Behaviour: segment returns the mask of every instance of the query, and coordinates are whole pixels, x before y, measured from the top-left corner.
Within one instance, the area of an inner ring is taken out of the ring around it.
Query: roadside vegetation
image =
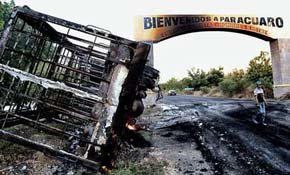
[[[165,175],[164,168],[166,166],[166,162],[161,161],[154,159],[155,160],[150,160],[139,163],[131,161],[123,162],[125,161],[118,162],[117,167],[113,170],[112,175]]]
[[[0,34],[3,29],[5,25],[5,23],[9,18],[11,12],[15,5],[14,1],[12,0],[10,2],[6,1],[0,1]]]
[[[179,93],[207,96],[219,96],[247,98],[251,97],[256,81],[259,80],[263,82],[265,91],[268,98],[273,98],[273,83],[272,66],[270,61],[269,52],[261,51],[259,55],[250,60],[247,70],[239,69],[235,69],[231,72],[226,74],[225,75],[223,67],[213,68],[207,72],[201,69],[197,68],[193,68],[188,71],[188,76],[180,80],[173,78],[166,82],[161,85],[162,89],[166,92],[171,89],[175,90]],[[194,89],[190,92],[186,89],[191,89],[189,88]]]

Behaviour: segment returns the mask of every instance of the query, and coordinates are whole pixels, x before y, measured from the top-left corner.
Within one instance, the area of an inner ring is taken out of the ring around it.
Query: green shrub
[[[227,78],[225,79],[221,82],[219,83],[219,87],[224,94],[230,96],[230,97],[234,95],[233,94],[237,91],[238,87],[238,86],[237,82],[230,78]]]
[[[112,174],[115,175],[164,175],[165,173],[163,168],[166,164],[166,162],[162,162],[155,160],[150,160],[142,163],[132,162],[120,162],[117,164],[117,168],[113,170]]]
[[[237,81],[236,80],[237,86],[237,87],[235,91],[235,93],[241,93],[245,91],[251,84],[251,83],[248,79],[244,78],[241,79]]]
[[[207,72],[206,77],[207,83],[208,81],[208,86],[210,87],[214,86],[218,86],[219,83],[223,80],[224,76],[223,67],[218,67],[220,68],[215,69],[217,68],[211,68],[209,72]]]
[[[210,92],[210,88],[208,87],[202,86],[204,87],[200,87],[201,92],[204,94],[208,94]]]

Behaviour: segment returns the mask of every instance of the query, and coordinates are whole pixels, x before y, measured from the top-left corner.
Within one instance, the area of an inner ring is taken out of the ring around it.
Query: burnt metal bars
[[[0,38],[0,138],[37,149],[55,155],[61,155],[73,161],[80,161],[98,169],[98,160],[87,160],[92,149],[96,152],[99,151],[98,147],[106,142],[106,136],[105,129],[110,127],[111,123],[119,104],[119,98],[126,89],[123,85],[124,82],[130,82],[129,78],[137,71],[134,84],[128,85],[129,89],[137,89],[138,81],[142,81],[142,74],[150,46],[146,44],[132,41],[113,35],[109,31],[92,26],[85,26],[55,17],[34,11],[26,6],[15,8]],[[45,131],[49,134],[53,134],[65,140],[65,145],[47,145],[35,140],[24,134],[10,132],[6,128],[19,124],[23,124],[35,129]],[[135,54],[137,46],[145,48],[146,53],[142,54],[144,61],[138,62]],[[77,140],[83,149],[79,151],[67,149],[71,145],[72,140]],[[140,70],[130,70],[135,64],[140,64]]]

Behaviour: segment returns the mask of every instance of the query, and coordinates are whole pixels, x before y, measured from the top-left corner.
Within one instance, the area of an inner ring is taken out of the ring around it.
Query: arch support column
[[[273,70],[274,92],[274,98],[278,98],[286,94],[286,93],[290,93],[290,39],[285,39],[281,38],[271,41],[270,40],[270,44],[272,63]]]

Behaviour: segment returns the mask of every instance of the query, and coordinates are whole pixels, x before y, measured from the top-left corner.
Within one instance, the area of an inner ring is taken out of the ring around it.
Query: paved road
[[[268,126],[257,125],[252,123],[251,118],[256,112],[256,108],[252,100],[245,100],[218,98],[207,98],[187,96],[167,96],[159,102],[159,106],[163,109],[162,112],[149,114],[150,123],[149,126],[153,131],[153,136],[152,140],[154,148],[151,154],[156,156],[169,162],[169,167],[166,174],[226,174],[233,175],[264,174],[290,174],[290,109],[288,104],[284,102],[271,101],[267,109],[267,118]]]

